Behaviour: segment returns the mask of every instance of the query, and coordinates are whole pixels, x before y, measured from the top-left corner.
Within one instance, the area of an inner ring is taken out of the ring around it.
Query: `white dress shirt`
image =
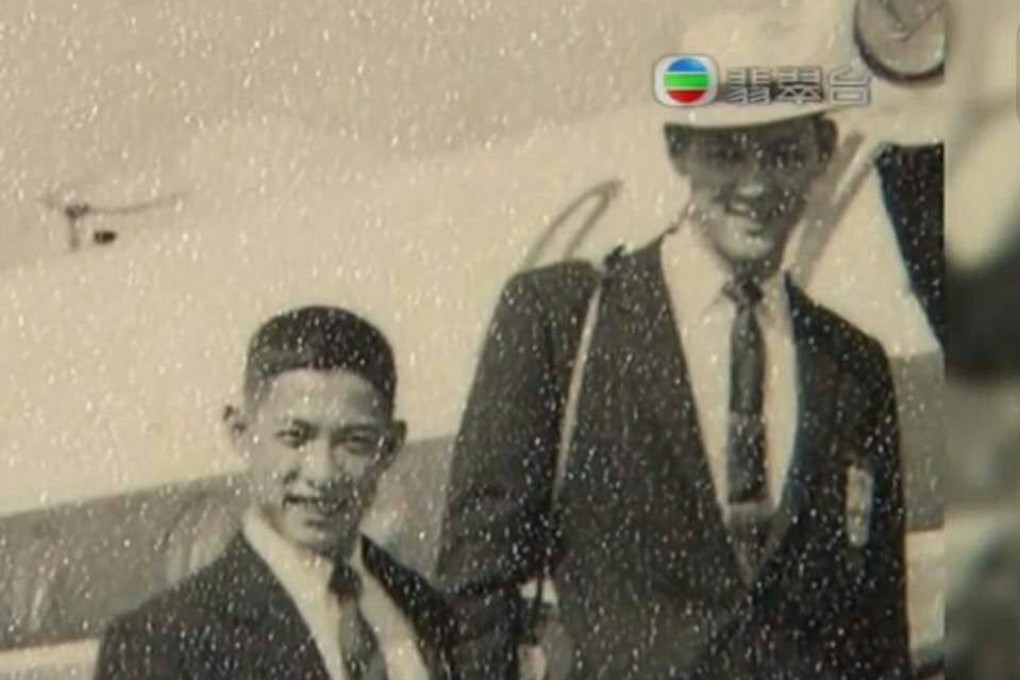
[[[729,517],[727,466],[727,443],[731,365],[730,338],[737,304],[722,291],[732,277],[731,272],[689,223],[663,240],[662,262],[692,387],[700,429],[718,500],[725,517]],[[764,410],[768,494],[773,510],[780,504],[793,453],[798,407],[796,356],[788,298],[782,274],[762,283],[763,298],[756,308],[758,321],[764,336],[766,367]]]
[[[341,608],[328,587],[333,568],[332,561],[300,548],[278,534],[257,511],[251,510],[245,515],[242,532],[245,538],[256,552],[266,563],[291,598],[311,633],[331,680],[348,680],[340,647]],[[428,672],[417,646],[414,629],[380,584],[365,569],[359,548],[350,563],[361,577],[363,589],[358,606],[377,637],[386,662],[389,680],[429,680]]]

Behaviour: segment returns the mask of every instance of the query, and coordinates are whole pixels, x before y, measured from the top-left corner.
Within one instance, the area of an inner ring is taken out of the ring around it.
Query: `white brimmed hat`
[[[860,56],[853,38],[853,0],[775,0],[763,8],[736,12],[713,12],[702,21],[692,22],[682,36],[678,52],[709,57],[716,65],[720,83],[715,101],[704,105],[675,108],[666,115],[675,124],[700,128],[738,127],[764,124],[817,113],[838,112],[840,120],[874,134],[896,122],[889,141],[904,143],[922,143],[941,139],[941,110],[944,86],[940,83],[921,85],[895,85],[879,78],[870,72]],[[729,71],[757,68],[777,76],[793,66],[822,71],[823,101],[777,101],[775,96],[782,87],[778,80],[772,84],[772,100],[768,103],[734,103],[728,100]],[[834,97],[829,86],[830,75],[842,70],[845,78],[840,95]],[[859,105],[865,91],[868,100],[866,105]],[[867,85],[854,85],[852,81],[861,82],[866,75]]]

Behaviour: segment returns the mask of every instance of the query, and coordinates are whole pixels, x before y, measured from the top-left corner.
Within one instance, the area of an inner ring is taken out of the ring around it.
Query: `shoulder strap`
[[[579,396],[589,352],[591,341],[597,321],[602,290],[601,277],[588,304],[574,360],[567,394],[567,398],[561,423],[556,469],[552,490],[552,505],[556,504],[562,487],[568,460],[572,446],[576,424]]]
[[[404,565],[385,549],[366,536],[361,536],[361,557],[368,574],[375,578],[391,601],[411,623],[416,633],[432,646],[440,646],[446,642],[451,632],[450,626],[451,616],[447,603],[421,574]]]
[[[555,472],[552,489],[551,508],[556,506],[563,483],[566,469],[575,434],[579,396],[588,359],[591,341],[598,318],[601,298],[606,274],[615,267],[627,249],[622,245],[617,247],[605,257],[604,268],[600,270],[596,285],[593,292],[590,296],[574,358],[563,416],[560,420],[560,433]]]
[[[606,273],[609,269],[613,268],[625,250],[621,245],[605,258],[605,269],[599,270],[597,282],[588,302],[580,335],[575,352],[563,415],[560,421],[560,436],[551,496],[550,510],[555,510],[562,488],[575,432],[580,393],[593,335],[597,322]],[[551,565],[547,560],[540,575],[522,586],[521,595],[531,601],[529,623],[523,638],[533,643],[536,632],[534,628],[544,603],[557,607],[558,596],[551,577]]]
[[[592,336],[597,319],[602,287],[602,273],[588,302],[581,332],[574,358],[563,416],[560,420],[560,436],[551,495],[550,510],[554,511],[562,488],[575,430],[579,397]],[[525,584],[521,590],[522,595],[531,601],[530,608],[530,623],[524,637],[531,643],[535,643],[536,632],[534,628],[540,616],[540,612],[544,604],[556,606],[558,596],[551,580],[551,565],[547,560],[539,577]]]

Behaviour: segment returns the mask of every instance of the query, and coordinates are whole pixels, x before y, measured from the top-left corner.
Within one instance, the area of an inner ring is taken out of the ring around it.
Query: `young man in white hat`
[[[507,284],[492,321],[456,446],[439,570],[462,618],[457,665],[466,679],[516,678],[521,629],[520,584],[540,574],[551,552],[563,623],[574,644],[571,679],[803,680],[809,678],[844,680],[906,679],[911,673],[906,607],[905,512],[895,394],[887,357],[879,342],[807,297],[781,270],[787,244],[837,145],[838,129],[826,103],[765,105],[716,104],[675,114],[665,129],[672,164],[691,182],[691,200],[682,223],[642,249],[612,259],[604,275],[564,480],[555,513],[550,510],[550,494],[572,366],[583,320],[600,275],[584,263],[568,263],[519,274]],[[685,48],[733,66],[834,65],[825,55],[834,42],[818,21],[832,21],[819,2],[768,14],[713,19],[714,27],[697,27]],[[795,52],[805,41],[821,47]]]

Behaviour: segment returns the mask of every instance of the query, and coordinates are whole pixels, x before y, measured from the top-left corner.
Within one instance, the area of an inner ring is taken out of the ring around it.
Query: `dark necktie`
[[[350,566],[340,562],[335,568],[329,584],[330,591],[337,597],[341,610],[340,646],[349,680],[386,680],[387,676],[386,664],[378,641],[370,626],[361,613],[358,602],[361,586],[360,578]]]
[[[727,450],[728,499],[731,507],[731,528],[746,569],[750,574],[756,569],[765,549],[769,515],[766,467],[766,444],[763,408],[766,358],[763,335],[755,313],[762,296],[760,288],[751,280],[737,280],[726,285],[724,293],[735,302],[736,310],[731,336],[731,374]]]

